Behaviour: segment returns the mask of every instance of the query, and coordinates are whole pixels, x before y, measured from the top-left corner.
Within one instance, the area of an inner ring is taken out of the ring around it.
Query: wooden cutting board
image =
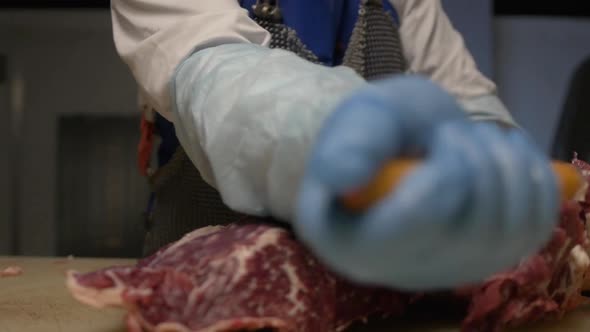
[[[113,309],[99,311],[82,305],[71,298],[65,287],[65,270],[74,269],[82,271],[89,271],[116,264],[132,264],[134,261],[124,260],[84,259],[42,258],[0,257],[0,269],[12,265],[17,265],[23,268],[24,272],[21,276],[0,278],[0,332],[121,332],[125,331],[123,320],[124,312]]]
[[[21,276],[0,278],[0,332],[125,332],[123,321],[124,311],[115,309],[96,310],[80,304],[71,298],[65,287],[65,270],[74,269],[82,272],[94,270],[109,266],[133,264],[132,260],[91,259],[39,258],[17,257],[0,257],[0,269],[12,265],[19,265],[25,270]],[[518,330],[522,332],[583,332],[590,331],[590,307],[568,315],[562,322],[546,323]],[[422,323],[418,322],[400,323],[391,321],[354,330],[354,332],[391,332],[395,331],[422,332],[458,332],[456,323]]]

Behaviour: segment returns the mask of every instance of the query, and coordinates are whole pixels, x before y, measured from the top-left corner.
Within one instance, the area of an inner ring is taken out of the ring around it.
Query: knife
[[[387,163],[367,185],[357,190],[351,192],[343,196],[342,199],[343,205],[352,211],[359,212],[367,209],[391,193],[403,178],[420,165],[421,160],[417,159],[405,158],[407,159],[400,159]],[[577,168],[570,163],[559,161],[552,161],[551,164],[553,171],[558,178],[560,193],[560,197],[562,201],[574,199],[576,195],[583,187],[585,183],[585,179]]]

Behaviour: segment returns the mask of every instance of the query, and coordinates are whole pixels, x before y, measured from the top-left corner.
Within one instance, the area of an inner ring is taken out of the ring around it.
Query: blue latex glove
[[[481,281],[493,274],[517,264],[521,259],[539,249],[549,239],[558,218],[558,188],[548,160],[519,129],[500,129],[496,124],[469,121],[453,98],[437,86],[424,79],[412,76],[386,80],[360,90],[342,103],[326,121],[313,148],[301,189],[297,209],[296,231],[324,262],[343,275],[360,282],[411,290],[429,290],[455,287]],[[403,180],[392,194],[361,215],[350,214],[338,202],[338,197],[367,183],[383,164],[406,152],[426,152],[424,163]]]

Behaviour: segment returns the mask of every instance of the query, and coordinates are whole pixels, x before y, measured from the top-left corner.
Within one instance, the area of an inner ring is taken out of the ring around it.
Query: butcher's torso
[[[321,63],[327,66],[335,66],[342,65],[345,52],[351,47],[350,42],[351,36],[358,20],[362,0],[279,0],[279,6],[283,24],[294,30],[301,41],[318,59]],[[180,145],[174,133],[174,126],[160,115],[156,114],[156,127],[162,138],[158,153],[159,166],[166,164]],[[389,1],[383,0],[381,4],[384,12],[390,16],[394,24],[399,24],[399,17],[396,10]],[[250,12],[251,17],[255,18],[254,7],[258,3],[266,0],[239,0],[239,4]]]

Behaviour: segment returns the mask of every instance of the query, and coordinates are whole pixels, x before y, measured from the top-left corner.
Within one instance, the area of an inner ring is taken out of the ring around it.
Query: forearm
[[[418,1],[390,0],[400,13],[401,19],[400,34],[404,48],[404,54],[408,61],[410,72],[423,75],[442,86],[460,102],[468,115],[475,121],[492,121],[512,126],[516,124],[505,107],[496,95],[496,85],[480,72],[460,33],[456,30],[444,11],[440,0]]]
[[[298,58],[293,53],[249,45],[226,45],[201,51],[191,57],[182,64],[173,80],[174,118],[179,140],[206,181],[218,189],[225,203],[235,211],[262,216],[271,215],[286,221],[291,219],[298,189],[309,149],[324,120],[346,94],[366,83],[350,69],[318,66]]]
[[[508,110],[500,99],[494,94],[491,93],[475,97],[467,98],[459,98],[459,101],[468,116],[475,121],[486,121],[495,122],[506,127],[518,127],[518,125]]]

